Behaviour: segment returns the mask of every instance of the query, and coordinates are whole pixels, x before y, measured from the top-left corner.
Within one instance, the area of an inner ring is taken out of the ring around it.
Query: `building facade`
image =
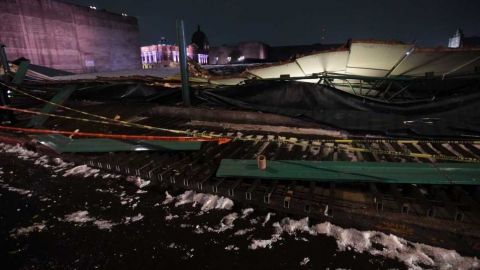
[[[176,45],[160,44],[155,45],[141,46],[141,60],[143,69],[149,69],[162,66],[166,66],[180,62],[179,54],[179,47]],[[187,47],[187,57],[197,62],[202,65],[208,64],[208,54],[200,53],[197,50],[196,45],[192,44]]]
[[[9,60],[25,57],[35,64],[76,73],[139,69],[141,65],[138,55],[139,39],[139,31],[137,19],[126,14],[117,14],[98,9],[92,6],[87,7],[70,4],[62,1],[52,0],[0,0],[0,43],[6,44],[6,50]]]
[[[456,33],[450,38],[449,37],[448,47],[451,48],[480,47],[480,37],[476,36],[466,37],[461,29],[457,29]]]
[[[179,47],[176,45],[167,44],[166,40],[163,37],[159,44],[140,47],[141,55],[142,68],[147,69],[179,63]],[[187,57],[201,65],[208,64],[209,54],[209,45],[207,35],[200,30],[200,26],[199,25],[197,31],[193,33],[191,44],[187,48]]]
[[[209,59],[209,63],[213,65],[219,65],[245,63],[253,63],[272,62],[287,61],[300,55],[311,53],[317,51],[321,51],[335,49],[343,45],[341,44],[321,44],[303,45],[281,46],[272,46],[259,42],[242,42],[235,45],[227,45],[210,48]]]

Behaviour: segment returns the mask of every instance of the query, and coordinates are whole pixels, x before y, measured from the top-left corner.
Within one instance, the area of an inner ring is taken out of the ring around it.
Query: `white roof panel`
[[[350,49],[350,53],[347,65],[347,74],[374,76],[369,74],[376,74],[375,76],[382,74],[382,70],[387,72],[383,73],[383,76],[399,62],[412,47],[411,44],[394,43],[366,42],[359,41],[357,42],[352,42]],[[372,72],[365,70],[373,70]],[[379,72],[375,72],[376,69]]]
[[[349,54],[349,50],[344,50],[342,51],[337,51],[321,52],[319,53],[301,57],[296,60],[297,62],[305,73],[305,74],[310,75],[314,73],[321,73],[325,71],[335,73],[344,73],[346,69],[346,66]]]

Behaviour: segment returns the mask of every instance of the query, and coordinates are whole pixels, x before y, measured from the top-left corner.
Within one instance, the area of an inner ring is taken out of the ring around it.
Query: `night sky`
[[[175,42],[175,20],[182,17],[185,21],[187,34],[189,39],[199,23],[207,35],[211,45],[233,44],[240,41],[261,41],[271,45],[291,45],[321,43],[344,43],[348,38],[375,39],[393,39],[408,42],[414,41],[423,46],[446,46],[449,38],[458,27],[462,28],[467,36],[480,35],[480,1],[476,0],[354,0],[305,0],[289,1],[267,0],[100,0],[64,0],[83,5],[94,5],[98,8],[120,13],[124,12],[138,18],[141,34],[141,45],[157,43],[164,36],[171,42]],[[325,39],[322,39],[322,29],[325,29]]]

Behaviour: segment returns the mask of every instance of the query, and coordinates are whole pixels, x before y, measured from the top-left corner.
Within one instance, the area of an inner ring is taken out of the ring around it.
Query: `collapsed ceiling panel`
[[[379,77],[384,76],[401,60],[412,47],[412,44],[375,42],[373,41],[355,41],[351,44],[349,57],[346,70],[348,74],[367,76],[375,76]]]
[[[432,75],[440,76],[446,74],[462,74],[475,72],[475,66],[480,66],[480,49],[459,50],[443,49],[417,49],[397,66],[391,75],[420,76],[425,76],[426,73],[433,73]]]
[[[339,51],[335,51],[323,52],[315,54],[305,56],[301,57],[296,60],[305,74],[310,75],[314,73],[330,72],[339,73],[345,73],[348,57],[350,52],[347,50],[343,50]]]
[[[278,78],[282,75],[288,75],[291,77],[301,77],[306,75],[302,70],[299,65],[295,62],[291,62],[285,64],[269,66],[265,67],[248,70],[248,72],[254,75],[264,79],[269,78]]]

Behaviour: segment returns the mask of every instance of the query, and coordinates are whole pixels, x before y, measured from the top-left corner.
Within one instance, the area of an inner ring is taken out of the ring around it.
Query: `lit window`
[[[238,61],[244,61],[245,60],[245,56],[240,56],[238,59]]]
[[[230,62],[231,61],[231,57],[227,57],[227,61]]]
[[[89,6],[90,9],[94,10],[98,9],[94,6]]]

